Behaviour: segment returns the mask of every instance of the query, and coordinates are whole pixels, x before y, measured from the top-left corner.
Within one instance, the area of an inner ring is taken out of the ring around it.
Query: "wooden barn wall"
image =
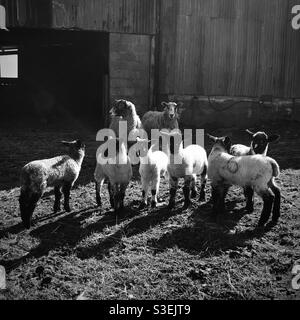
[[[53,27],[58,28],[76,28],[92,30],[97,30],[113,32],[147,34],[155,34],[156,0],[52,0],[53,12]]]
[[[148,34],[155,34],[156,28],[156,0],[0,0],[0,4],[6,8],[7,14],[7,27],[49,27],[61,29],[77,29],[127,33]]]
[[[295,2],[290,0],[165,0],[161,2],[160,31],[160,39],[159,90],[161,95],[211,95],[256,97],[262,95],[271,95],[279,97],[300,97],[300,32],[291,29],[291,9]]]
[[[110,53],[109,61],[110,73],[110,90],[111,104],[115,100],[120,98],[127,99],[133,102],[135,105],[139,114],[142,114],[146,112],[151,104],[151,97],[153,93],[151,89],[151,83],[153,79],[151,75],[151,47],[152,37],[148,35],[125,34],[119,33],[111,33],[109,41],[110,45],[109,49]]]
[[[46,28],[51,27],[52,23],[52,0],[0,0],[0,5],[4,6],[6,10],[6,24],[8,28],[17,27],[40,28]]]

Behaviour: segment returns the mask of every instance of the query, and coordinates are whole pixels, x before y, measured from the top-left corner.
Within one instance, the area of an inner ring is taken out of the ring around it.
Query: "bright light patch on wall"
[[[0,55],[0,78],[18,78],[18,55],[16,54],[7,54],[3,55]]]

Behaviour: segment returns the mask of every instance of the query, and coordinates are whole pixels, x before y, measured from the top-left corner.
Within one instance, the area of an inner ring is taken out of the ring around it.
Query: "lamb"
[[[44,193],[47,187],[54,187],[55,200],[54,207],[54,213],[60,211],[61,187],[64,195],[64,209],[68,212],[72,211],[69,204],[70,191],[80,173],[82,164],[85,154],[85,145],[79,140],[69,142],[63,141],[61,142],[69,148],[67,154],[48,159],[32,161],[24,166],[21,171],[21,190],[19,200],[21,216],[22,221],[25,227],[29,229],[31,225],[31,218],[37,203]]]
[[[111,122],[109,128],[113,130],[117,136],[115,137],[119,137],[119,122],[122,121],[126,121],[127,123],[127,135],[133,130],[140,129],[142,128],[142,124],[140,119],[136,111],[135,105],[132,102],[122,99],[115,101],[115,105],[113,107],[110,111],[111,117]]]
[[[180,103],[178,104],[174,102],[165,103],[167,102],[163,102],[160,104],[164,107],[164,111],[160,112],[158,111],[147,111],[142,118],[142,123],[143,129],[147,132],[149,139],[151,136],[151,129],[156,129],[160,130],[165,129],[171,130],[179,128],[178,121],[179,117],[179,113],[178,108],[180,108],[182,104]]]
[[[272,222],[276,224],[280,216],[280,200],[281,196],[280,189],[275,182],[275,177],[279,177],[280,171],[279,166],[275,160],[269,157],[261,155],[239,156],[233,156],[229,154],[231,145],[231,141],[229,137],[216,137],[209,135],[207,136],[215,142],[208,158],[208,176],[211,180],[212,191],[213,211],[215,215],[222,213],[225,209],[225,199],[227,191],[231,185],[237,185],[243,187],[251,187],[263,200],[264,204],[258,226],[263,227],[269,219],[272,209]]]
[[[148,193],[150,186],[152,196],[151,205],[154,209],[157,205],[157,197],[159,190],[160,180],[160,176],[167,173],[168,160],[168,156],[163,152],[158,150],[156,151],[153,150],[159,140],[152,140],[152,145],[148,151],[148,139],[142,139],[138,137],[137,141],[140,147],[140,163],[139,172],[141,177],[142,189],[142,197],[143,199],[141,203],[140,208],[147,206],[148,202]]]
[[[230,154],[237,156],[241,156],[259,154],[266,156],[267,154],[269,143],[276,142],[280,139],[280,135],[275,134],[275,135],[268,136],[265,132],[258,132],[254,133],[247,129],[246,132],[251,136],[251,142],[250,147],[241,144],[237,144],[233,145],[230,149]],[[246,198],[247,204],[247,208],[246,206],[248,212],[252,212],[254,208],[253,205],[253,198],[254,192],[251,187],[244,188],[244,193]]]
[[[247,129],[246,131],[251,137],[251,142],[250,147],[240,144],[233,145],[230,150],[230,154],[237,156],[260,154],[261,154],[265,156],[267,155],[269,143],[276,142],[280,139],[280,135],[275,134],[275,135],[268,136],[265,132],[258,132],[254,133]]]
[[[101,199],[101,191],[105,178],[109,179],[108,180],[108,189],[110,197],[110,202],[116,213],[119,210],[124,208],[124,202],[125,192],[128,185],[131,179],[132,175],[132,169],[130,160],[127,154],[127,150],[123,138],[110,138],[100,147],[100,151],[97,157],[97,163],[94,175],[96,190],[96,199],[97,205],[101,207],[102,204]],[[103,150],[108,150],[108,155],[107,159],[104,155],[106,152]],[[113,151],[113,155],[109,158],[111,149]]]
[[[199,145],[190,145],[185,148],[183,148],[182,136],[180,130],[174,130],[170,133],[162,131],[160,132],[162,136],[167,138],[167,153],[169,158],[168,169],[170,188],[170,198],[168,207],[172,209],[175,205],[175,198],[178,185],[178,178],[184,178],[185,182],[183,189],[184,197],[184,208],[188,208],[190,204],[190,197],[195,198],[197,194],[196,185],[197,175],[201,175],[201,185],[199,201],[205,201],[205,188],[207,180],[207,172],[208,164],[207,155],[205,149]],[[170,140],[172,136],[174,140]]]

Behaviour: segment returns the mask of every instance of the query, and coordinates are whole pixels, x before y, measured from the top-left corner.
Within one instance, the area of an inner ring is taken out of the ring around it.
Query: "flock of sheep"
[[[148,193],[151,188],[151,207],[157,207],[160,181],[162,175],[169,177],[170,195],[168,207],[172,209],[175,205],[175,198],[178,187],[178,179],[184,178],[183,192],[184,196],[184,209],[189,206],[192,198],[197,197],[196,181],[198,176],[202,177],[199,195],[199,202],[205,201],[205,190],[207,178],[211,180],[212,194],[213,214],[220,215],[225,209],[225,197],[230,185],[237,185],[243,187],[246,200],[246,210],[252,213],[254,192],[263,199],[263,208],[258,226],[263,227],[268,221],[272,211],[272,223],[276,224],[280,215],[280,190],[274,179],[279,176],[280,170],[276,161],[267,156],[269,142],[279,141],[280,136],[276,135],[270,136],[263,132],[253,133],[247,130],[251,138],[250,147],[238,144],[233,146],[229,137],[216,137],[207,135],[214,143],[208,158],[206,151],[202,146],[194,144],[184,147],[181,132],[178,125],[180,110],[180,105],[174,102],[162,103],[163,111],[149,111],[140,119],[132,102],[121,99],[116,101],[111,111],[110,129],[115,133],[115,137],[109,137],[104,143],[108,150],[111,146],[117,152],[109,157],[111,161],[107,161],[107,152],[99,152],[94,176],[96,187],[96,204],[101,207],[101,190],[105,180],[108,182],[108,188],[111,206],[117,212],[123,208],[126,189],[132,177],[132,163],[128,146],[119,131],[119,123],[124,120],[127,124],[128,135],[133,130],[143,129],[149,138],[152,129],[159,130],[161,137],[166,139],[166,148],[161,150],[161,140],[136,136],[137,149],[136,154],[139,158],[139,171],[141,178],[142,191],[141,208],[148,206]],[[22,222],[27,229],[31,227],[31,218],[37,203],[45,191],[47,187],[54,187],[55,198],[54,212],[59,211],[62,192],[64,196],[64,209],[68,212],[72,211],[69,204],[70,191],[79,175],[85,154],[85,146],[80,140],[68,142],[63,142],[68,148],[68,154],[48,159],[33,161],[23,167],[21,173],[21,191],[19,201]]]

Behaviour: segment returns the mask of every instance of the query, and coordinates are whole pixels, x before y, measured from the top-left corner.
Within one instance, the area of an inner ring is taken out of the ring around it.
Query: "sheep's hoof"
[[[151,207],[154,208],[156,208],[157,204],[155,201],[152,201],[151,203]]]
[[[175,201],[170,201],[167,207],[169,209],[173,209],[175,206]]]
[[[56,203],[58,204],[55,203],[53,208],[53,212],[56,213],[60,211],[60,204]]]
[[[206,199],[205,192],[201,193],[203,192],[200,193],[199,201],[201,202],[205,202]]]
[[[70,207],[69,206],[65,206],[64,208],[66,212],[71,212],[72,211]]]
[[[246,213],[251,213],[255,210],[254,209],[253,205],[247,205],[245,208],[245,210],[248,212]]]
[[[183,207],[183,209],[188,209],[190,206],[191,202],[189,201],[185,201]]]
[[[143,209],[147,207],[147,203],[143,202],[141,202],[139,206],[139,209]]]
[[[197,194],[197,191],[194,189],[192,189],[191,192],[191,198],[194,198],[192,199],[196,198]]]

